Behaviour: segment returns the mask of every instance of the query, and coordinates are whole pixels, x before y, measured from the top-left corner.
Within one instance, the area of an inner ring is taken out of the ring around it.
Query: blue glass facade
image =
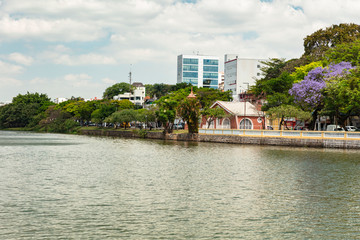
[[[218,87],[218,64],[218,60],[210,59],[203,59],[203,87],[215,88],[216,90]]]
[[[219,60],[216,59],[216,57],[210,57],[214,59],[207,59],[206,56],[196,55],[178,55],[178,82],[182,82],[189,83],[195,86],[201,87],[214,88],[218,88],[218,82]]]

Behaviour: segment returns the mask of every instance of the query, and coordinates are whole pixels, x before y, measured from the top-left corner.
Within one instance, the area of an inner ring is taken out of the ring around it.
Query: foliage
[[[300,82],[293,85],[289,92],[294,98],[295,103],[299,105],[303,110],[313,112],[313,117],[309,127],[313,128],[319,111],[321,110],[324,101],[323,90],[326,86],[326,82],[335,77],[345,75],[349,73],[349,70],[353,68],[350,63],[342,62],[337,64],[331,65],[326,68],[318,67],[310,71],[303,81]]]
[[[214,107],[216,108],[206,108],[201,111],[202,116],[206,118],[207,124],[207,128],[209,128],[211,124],[215,119],[219,119],[227,117],[228,115],[223,109],[219,107]]]
[[[354,66],[360,66],[360,53],[359,55],[360,49],[360,40],[356,40],[356,41],[350,43],[346,43],[340,44],[335,47],[328,50],[325,54],[324,58],[324,62],[329,65],[330,64],[334,64],[342,62],[349,62]]]
[[[294,80],[294,83],[297,83],[303,80],[304,80],[305,76],[309,73],[309,71],[313,70],[314,68],[321,67],[323,66],[321,61],[316,61],[318,62],[312,62],[306,65],[300,66],[299,67],[295,67],[295,71],[290,75]]]
[[[104,91],[103,96],[104,99],[109,99],[109,100],[113,99],[114,96],[125,93],[126,92],[130,92],[132,89],[130,84],[125,82],[120,82],[122,83],[117,83],[109,87]]]
[[[113,113],[110,117],[110,122],[115,123],[117,123],[123,125],[125,128],[126,129],[130,122],[136,120],[136,110],[132,109],[123,109],[125,110],[118,111]]]
[[[315,32],[308,36],[304,40],[304,48],[305,52],[304,55],[313,57],[313,60],[317,60],[322,58],[327,50],[336,46],[343,43],[350,43],[360,38],[360,25],[355,24],[351,23],[349,24],[345,24],[333,25],[325,29],[321,29]]]
[[[349,74],[338,75],[330,79],[327,83],[324,93],[325,99],[324,97],[325,106],[323,111],[331,114],[335,116],[338,122],[341,126],[345,126],[345,122],[349,117],[357,112],[360,108],[360,72],[357,68]]]
[[[266,112],[266,114],[269,119],[282,119],[279,123],[279,130],[283,124],[285,118],[296,118],[299,120],[307,120],[311,118],[311,113],[309,112],[304,111],[298,107],[297,106],[289,105],[283,105],[275,107],[274,107],[270,109]]]
[[[13,102],[4,106],[0,107],[0,128],[24,127],[30,124],[35,126],[40,120],[41,113],[43,113],[49,106],[53,104],[47,96],[46,94],[32,93],[28,93],[24,95],[19,94],[19,95],[13,98]]]
[[[123,100],[113,100],[113,102],[116,106],[117,110],[130,109],[134,109],[135,106],[136,105],[129,100],[125,99]]]
[[[158,83],[151,85],[152,84],[147,84],[145,85],[146,89],[146,95],[152,97],[150,98],[154,98],[158,99],[174,91],[178,91],[178,90],[187,88],[191,86],[191,84],[182,82],[183,83],[178,83],[174,85],[164,84],[163,83],[157,84]]]
[[[215,102],[219,100],[220,101],[230,101],[232,100],[231,91],[227,91],[223,92],[217,89],[207,88],[197,88],[195,91],[197,99],[199,100],[201,108],[204,108],[209,107]]]
[[[198,99],[194,98],[186,98],[188,99],[184,99],[178,107],[177,110],[177,115],[181,117],[188,125],[188,129],[189,133],[198,133],[199,124],[200,112],[200,103]]]

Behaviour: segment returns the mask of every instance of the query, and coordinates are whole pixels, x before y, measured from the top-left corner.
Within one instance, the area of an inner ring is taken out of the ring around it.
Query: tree
[[[195,92],[196,96],[199,101],[201,108],[204,108],[209,107],[215,102],[219,100],[220,101],[230,101],[232,100],[231,91],[227,91],[223,92],[221,90],[209,88],[195,88]]]
[[[114,96],[125,93],[126,92],[130,92],[131,90],[131,86],[130,84],[125,82],[120,82],[122,83],[117,83],[107,88],[103,94],[103,98],[106,99],[113,99]]]
[[[28,126],[31,122],[31,125],[36,125],[42,119],[37,117],[37,116],[45,111],[49,106],[55,104],[50,101],[46,94],[32,93],[27,92],[27,94],[19,94],[18,96],[14,97],[12,103],[1,107],[0,112],[0,128],[23,127]]]
[[[188,125],[188,129],[189,133],[198,133],[199,124],[200,112],[200,103],[198,99],[196,98],[185,98],[178,107],[177,110],[177,115],[181,117]]]
[[[355,69],[349,74],[338,75],[332,78],[328,81],[324,90],[324,102],[325,106],[323,111],[329,114],[329,113],[335,116],[340,126],[345,127],[345,123],[348,118],[352,115],[358,112],[360,108],[360,69]]]
[[[303,110],[312,112],[313,119],[310,123],[310,129],[314,128],[318,113],[321,109],[323,105],[324,98],[323,94],[323,90],[326,86],[326,81],[334,77],[338,76],[342,76],[348,74],[349,70],[353,68],[350,63],[342,62],[337,64],[331,65],[326,68],[318,67],[310,71],[303,81],[294,84],[292,88],[288,91],[294,98],[294,102],[300,106]]]
[[[123,110],[115,112],[110,116],[111,122],[116,124],[117,123],[123,125],[125,129],[126,129],[130,122],[136,120],[136,111],[133,109],[127,109]]]
[[[219,119],[227,117],[229,115],[224,111],[225,110],[219,107],[215,107],[217,108],[206,108],[201,111],[202,116],[206,118],[207,120],[207,128],[209,128],[211,124],[211,123],[215,121],[215,119]]]
[[[345,24],[333,25],[325,29],[321,29],[307,36],[304,40],[304,44],[305,56],[311,56],[315,61],[321,59],[324,55],[327,50],[336,46],[343,43],[350,43],[356,40],[360,39],[360,25],[355,24],[351,23],[349,24]]]
[[[134,109],[135,104],[130,101],[126,99],[122,100],[114,100],[113,104],[114,103],[116,106],[118,111],[119,110],[130,109]]]
[[[334,64],[342,62],[349,62],[354,66],[360,66],[360,40],[356,40],[356,41],[349,43],[344,43],[340,44],[335,47],[328,50],[325,54],[324,61],[327,65],[332,64]]]
[[[280,119],[279,125],[279,129],[281,129],[281,128],[284,123],[285,118],[296,118],[299,120],[307,120],[311,118],[311,113],[309,112],[304,111],[296,106],[290,105],[283,105],[275,107],[274,107],[268,110],[266,114],[267,115],[269,119]],[[285,123],[286,130],[288,128]]]

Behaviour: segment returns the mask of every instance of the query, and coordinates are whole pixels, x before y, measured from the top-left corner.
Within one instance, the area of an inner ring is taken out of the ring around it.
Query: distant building
[[[234,101],[240,101],[240,95],[246,93],[250,87],[256,84],[256,79],[259,79],[261,75],[261,68],[264,67],[264,64],[260,62],[267,60],[265,59],[252,59],[238,58],[238,55],[230,54],[225,54],[224,73],[225,77],[224,86],[224,91],[231,90]]]
[[[112,99],[117,100],[122,100],[126,99],[132,102],[136,105],[140,106],[144,106],[145,96],[146,87],[141,83],[139,82],[135,82],[131,85],[135,88],[134,89],[132,93],[124,93],[113,97],[115,98]]]
[[[190,55],[179,55],[177,61],[177,83],[183,83],[181,82],[189,83],[195,86],[199,87],[212,88],[217,89],[219,81],[219,58],[215,56]]]
[[[67,98],[56,98],[55,100],[54,98],[54,103],[59,104],[61,103],[70,100]]]

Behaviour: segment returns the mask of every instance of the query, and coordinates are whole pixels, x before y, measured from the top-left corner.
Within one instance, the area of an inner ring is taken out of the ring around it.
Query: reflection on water
[[[92,238],[97,239],[187,239],[232,239],[236,238],[251,239],[281,239],[285,238],[298,239],[354,239],[360,236],[360,151],[307,149],[200,143],[152,141],[146,140],[102,138],[66,135],[0,132],[0,239]]]

